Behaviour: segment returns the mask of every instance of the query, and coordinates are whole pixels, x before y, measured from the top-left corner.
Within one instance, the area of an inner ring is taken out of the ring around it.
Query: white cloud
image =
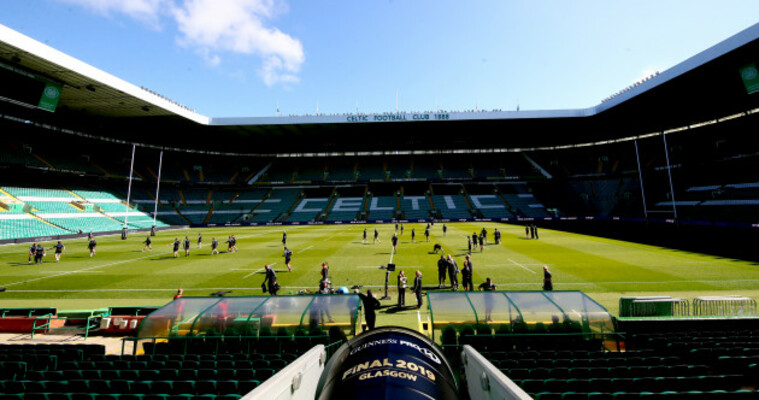
[[[173,14],[181,34],[180,41],[184,46],[193,47],[207,55],[217,55],[224,52],[257,55],[263,59],[262,66],[259,72],[265,84],[272,85],[281,82],[297,82],[297,74],[305,59],[303,47],[300,41],[274,27],[268,27],[263,24],[278,12],[277,4],[272,0],[186,0],[182,5],[175,8]]]
[[[113,14],[124,14],[130,17],[141,21],[154,28],[158,28],[161,13],[172,6],[172,0],[58,0],[67,3],[81,6],[98,13],[109,16]]]
[[[300,41],[271,25],[271,21],[278,15],[288,10],[286,4],[278,0],[58,0],[63,2],[82,6],[104,15],[122,14],[141,21],[154,28],[159,28],[163,19],[168,19],[176,23],[179,35],[177,39],[180,45],[194,50],[212,66],[220,65],[224,54],[237,54],[258,56],[261,60],[261,66],[257,72],[265,84],[269,86],[279,83],[293,83],[298,81],[298,73],[305,59],[303,47]]]

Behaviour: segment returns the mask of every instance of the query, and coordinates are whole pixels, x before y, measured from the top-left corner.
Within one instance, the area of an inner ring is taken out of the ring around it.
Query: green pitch
[[[360,285],[379,293],[384,283],[385,272],[377,268],[391,261],[406,272],[411,284],[416,269],[423,271],[424,286],[437,286],[437,254],[430,254],[437,242],[462,265],[467,246],[466,236],[485,227],[491,244],[472,252],[475,286],[490,276],[501,290],[540,290],[542,283],[542,267],[547,264],[552,271],[555,290],[582,290],[616,314],[619,297],[625,295],[667,294],[691,299],[697,295],[738,294],[759,298],[759,268],[749,262],[543,229],[538,240],[527,240],[522,226],[488,223],[450,223],[445,237],[440,223],[432,226],[430,242],[424,241],[424,224],[405,224],[396,255],[391,254],[391,238],[395,225],[352,225],[215,228],[163,231],[153,238],[153,251],[142,251],[145,235],[132,235],[124,242],[117,236],[98,238],[97,255],[89,258],[86,239],[68,240],[60,263],[55,263],[51,249],[40,265],[27,264],[27,245],[0,246],[0,288],[7,288],[0,296],[0,307],[56,306],[61,310],[101,308],[118,305],[163,305],[170,301],[177,288],[183,287],[187,296],[205,296],[220,290],[232,290],[231,296],[260,295],[264,264],[272,264],[278,275],[283,294],[317,288],[321,262],[328,261],[334,287]],[[411,326],[416,324],[417,312],[409,311],[378,316],[378,324],[394,323]],[[176,236],[181,240],[187,235],[193,241],[188,258],[180,247],[179,258],[173,258],[170,244]],[[281,240],[283,229],[288,233],[288,245],[294,252],[291,273],[284,265]],[[230,234],[237,235],[239,252],[227,254],[225,241]],[[210,255],[210,241],[215,236],[220,242],[221,255]],[[492,245],[494,227],[502,231],[502,245]],[[390,281],[391,293],[394,304],[396,276],[393,272]],[[203,248],[195,248],[198,231],[203,233]],[[371,244],[375,227],[382,243]],[[364,227],[368,233],[369,243],[361,243]],[[413,294],[408,293],[407,305],[414,304]],[[411,242],[411,230],[416,229],[416,242]]]

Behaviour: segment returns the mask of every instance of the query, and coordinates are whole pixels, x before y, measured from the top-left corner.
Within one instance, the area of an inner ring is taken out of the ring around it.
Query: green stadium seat
[[[181,395],[188,394],[192,394],[196,393],[196,382],[193,380],[182,380],[178,381],[173,381],[173,394],[177,394]]]
[[[199,370],[198,371],[198,380],[205,380],[214,381],[217,379],[217,375],[218,373],[216,369],[201,369]]]
[[[566,381],[562,379],[545,379],[543,381],[542,390],[549,392],[562,392],[566,390]],[[543,378],[532,378],[536,380],[540,380]]]
[[[198,370],[196,369],[190,369],[184,368],[180,370],[179,369],[177,379],[182,380],[196,380],[198,377]]]
[[[173,380],[158,380],[152,382],[151,388],[154,393],[163,394],[169,394],[173,393]]]
[[[216,371],[217,379],[220,380],[233,380],[237,379],[237,372],[239,371],[234,369],[220,369]],[[249,369],[245,370],[239,370],[240,371],[249,371],[253,372]]]
[[[217,381],[217,390],[220,395],[227,394],[234,394],[238,392],[238,382],[233,380],[227,381]]]
[[[217,380],[199,380],[196,383],[197,394],[217,394]]]
[[[543,392],[535,394],[535,399],[537,400],[561,400],[561,393]]]
[[[146,380],[141,381],[133,381],[131,385],[131,389],[133,393],[142,394],[148,394],[153,392],[152,385],[152,381]]]
[[[256,371],[252,369],[246,369],[242,370],[237,370],[236,373],[235,379],[240,380],[238,381],[250,380],[254,380],[258,379],[256,375]]]
[[[238,385],[238,389],[241,394],[246,394],[258,387],[260,385],[260,381],[256,380],[248,380],[244,381],[239,381]]]
[[[178,375],[179,371],[178,369],[161,369],[158,376],[157,380],[160,380],[169,381],[178,379]]]

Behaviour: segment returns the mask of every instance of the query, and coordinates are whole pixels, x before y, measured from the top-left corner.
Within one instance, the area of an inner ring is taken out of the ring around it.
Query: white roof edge
[[[200,124],[208,125],[210,121],[209,117],[204,116],[175,104],[159,96],[105,72],[51,47],[18,32],[0,23],[0,37],[5,42],[24,51],[54,63],[62,67],[90,78],[118,90]]]
[[[596,106],[580,109],[505,111],[471,112],[412,112],[359,114],[367,117],[367,121],[352,121],[347,118],[359,116],[358,114],[287,116],[251,117],[207,117],[179,106],[163,98],[87,64],[53,48],[0,24],[0,38],[7,43],[128,94],[203,125],[222,126],[247,125],[275,125],[341,123],[372,123],[389,122],[382,117],[388,115],[403,115],[406,121],[415,121],[446,120],[450,121],[506,119],[563,118],[586,117],[595,115],[619,105],[636,96],[656,87],[759,38],[759,22],[660,73],[650,79],[639,84]],[[415,119],[414,116],[430,115],[429,119]],[[444,114],[444,118],[434,118],[434,114]]]
[[[664,71],[644,82],[620,94],[605,102],[593,107],[593,114],[597,114],[614,107],[634,97],[658,86],[730,52],[759,38],[759,22],[730,37],[708,48]]]

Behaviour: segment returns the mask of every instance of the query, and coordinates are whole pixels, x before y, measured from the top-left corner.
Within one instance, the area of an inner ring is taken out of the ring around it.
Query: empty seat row
[[[27,393],[32,392],[41,393],[130,393],[149,394],[153,393],[191,395],[200,394],[245,394],[256,388],[261,382],[257,380],[244,381],[230,380],[219,381],[211,380],[187,381],[139,381],[117,380],[74,380],[70,381],[0,381],[0,393]]]
[[[603,393],[626,392],[639,392],[643,391],[652,392],[701,390],[702,391],[721,390],[734,391],[744,389],[756,390],[756,383],[740,375],[724,375],[720,376],[668,377],[616,378],[568,379],[529,379],[516,381],[527,393],[551,392],[555,393],[574,392],[599,392]]]
[[[231,360],[213,361],[203,360],[205,361],[178,361],[174,360],[164,361],[88,361],[79,362],[73,361],[61,362],[59,370],[108,370],[112,369],[125,370],[134,369],[138,370],[147,369],[174,369],[178,370],[185,369],[238,369],[267,368],[271,367],[280,369],[287,365],[287,361],[279,358],[273,358],[269,359],[241,360],[235,361]]]
[[[0,393],[0,400],[238,400],[243,396],[239,394],[234,394],[214,395],[210,394],[198,395],[182,394],[178,395],[164,394],[142,394],[130,393],[124,394],[110,393],[106,394],[86,393],[55,393],[33,392],[24,393],[4,394]]]
[[[639,400],[656,400],[660,399],[669,400],[677,400],[681,399],[690,400],[744,400],[757,399],[759,396],[759,392],[747,390],[729,391],[720,390],[708,391],[702,391],[692,390],[690,391],[683,391],[647,392],[625,392],[603,393],[598,392],[580,393],[576,392],[560,393],[544,392],[538,393],[533,397],[537,400]]]
[[[605,367],[628,366],[647,366],[670,365],[679,365],[685,363],[678,357],[668,356],[670,357],[641,357],[619,358],[588,358],[566,359],[561,358],[553,359],[521,359],[523,360],[509,359],[502,360],[494,359],[490,359],[494,364],[500,368],[523,368],[542,367],[546,368],[563,367]]]
[[[685,365],[669,366],[663,365],[648,367],[643,366],[627,367],[613,367],[609,368],[597,367],[561,368],[534,368],[530,369],[524,368],[518,368],[502,370],[510,379],[545,379],[549,378],[560,379],[565,379],[574,378],[578,379],[601,378],[669,377],[685,377],[706,375],[710,369],[704,365]]]
[[[189,369],[135,370],[75,370],[53,371],[36,371],[27,373],[26,380],[34,380],[57,381],[86,379],[90,380],[107,379],[138,380],[257,380],[263,381],[273,375],[277,370],[270,368],[260,368],[258,369],[203,369],[193,370]]]

